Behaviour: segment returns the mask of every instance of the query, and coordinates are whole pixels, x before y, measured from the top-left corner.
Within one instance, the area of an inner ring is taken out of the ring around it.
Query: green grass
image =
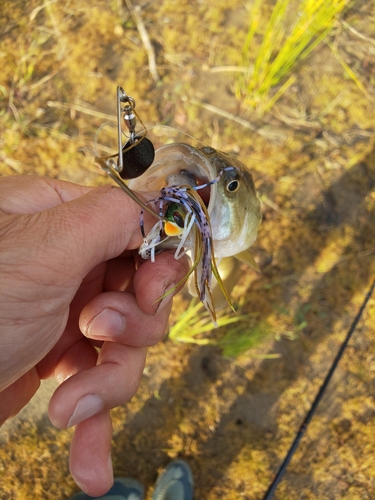
[[[255,326],[251,326],[247,323],[240,324],[235,327],[230,329],[218,343],[222,350],[224,357],[235,358],[246,352],[259,346],[269,335],[271,333],[269,325],[265,322],[261,322]],[[263,358],[272,358],[279,357],[279,355],[268,354],[260,356]]]
[[[258,346],[270,332],[269,327],[263,323],[253,327],[254,316],[258,313],[250,314],[235,315],[232,311],[228,314],[223,313],[217,315],[217,326],[213,323],[210,315],[201,302],[194,298],[190,301],[188,308],[181,313],[178,319],[170,329],[169,334],[169,338],[176,343],[192,343],[200,345],[214,344],[219,346],[222,350],[225,357],[236,357],[253,348]],[[225,328],[229,327],[224,335],[219,335],[219,340],[201,336],[219,328]]]
[[[243,65],[249,69],[246,74],[240,76],[237,85],[237,96],[241,98],[247,107],[256,108],[261,113],[267,112],[295,81],[297,77],[291,73],[296,64],[306,58],[327,36],[335,26],[335,18],[349,5],[349,0],[299,0],[297,6],[289,0],[277,0],[275,5],[268,19],[262,12],[263,0],[255,0],[250,12],[250,21],[246,39],[243,49]]]
[[[250,317],[247,315],[234,315],[233,313],[218,315],[217,318],[217,327],[213,322],[209,313],[198,299],[194,298],[190,301],[188,308],[182,312],[175,324],[170,328],[169,337],[171,340],[176,342],[191,343],[202,345],[215,343],[212,339],[204,338],[197,338],[202,334],[207,333],[217,328],[228,326],[228,325],[242,321]]]

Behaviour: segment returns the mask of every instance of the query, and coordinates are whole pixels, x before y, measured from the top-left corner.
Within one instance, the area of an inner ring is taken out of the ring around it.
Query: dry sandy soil
[[[375,2],[357,0],[334,29],[329,39],[293,70],[297,79],[272,110],[263,116],[248,108],[236,96],[239,74],[222,68],[242,65],[241,52],[246,35],[248,14],[243,1],[189,2],[183,0],[143,3],[133,14],[119,1],[51,1],[3,1],[0,16],[0,119],[0,175],[40,174],[86,184],[102,184],[109,181],[79,148],[92,146],[96,129],[106,121],[114,121],[116,85],[120,84],[136,99],[138,112],[147,126],[167,125],[216,148],[241,155],[253,175],[261,202],[264,220],[253,252],[262,272],[258,275],[244,268],[233,294],[238,310],[249,317],[224,347],[222,340],[231,330],[223,328],[206,336],[220,345],[175,344],[167,338],[151,350],[139,392],[127,406],[113,410],[114,430],[113,451],[115,474],[136,477],[147,486],[149,498],[158,472],[176,455],[190,462],[196,482],[196,499],[261,499],[305,415],[375,274],[375,104]],[[276,493],[274,499],[375,499],[375,339],[375,298],[371,299],[312,423]],[[57,431],[47,422],[46,397],[34,402],[33,419],[26,414],[4,430],[0,458],[0,498],[5,500],[66,499],[77,489],[67,470],[71,431]],[[152,43],[157,72],[150,70],[148,54],[140,34],[139,15]],[[187,305],[183,296],[176,299],[172,323]],[[222,111],[247,121],[238,124]],[[239,355],[229,358],[230,348]]]

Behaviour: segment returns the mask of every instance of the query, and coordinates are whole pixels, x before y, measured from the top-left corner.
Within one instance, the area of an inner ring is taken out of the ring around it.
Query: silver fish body
[[[187,144],[181,143],[164,145],[156,151],[154,162],[148,170],[141,176],[128,182],[131,190],[143,193],[147,198],[147,192],[159,192],[163,188],[167,186],[187,184],[193,187],[202,198],[206,205],[211,224],[215,258],[219,259],[244,253],[255,241],[261,220],[260,204],[256,194],[254,185],[251,175],[240,161],[210,147],[195,148]],[[210,185],[200,189],[205,183]],[[171,240],[170,245],[175,246]]]

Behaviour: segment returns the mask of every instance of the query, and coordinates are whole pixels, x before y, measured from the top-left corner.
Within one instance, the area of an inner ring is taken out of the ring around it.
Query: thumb
[[[140,226],[140,220],[141,208],[119,188],[111,186],[94,189],[87,193],[69,202],[58,205],[42,213],[46,217],[39,217],[37,225],[45,224],[45,228],[41,230],[42,234],[48,229],[48,243],[56,253],[55,257],[66,270],[70,268],[76,275],[83,277],[94,267],[98,264],[118,256],[126,249],[130,250],[139,247],[142,241]],[[148,225],[155,223],[151,215],[146,214],[145,221]]]
[[[119,188],[111,186],[92,189],[80,196],[33,214],[12,214],[1,219],[0,236],[2,243],[0,264],[9,275],[15,266],[23,271],[23,277],[43,282],[45,286],[79,283],[96,265],[118,256],[126,249],[136,249],[141,243],[140,219],[141,207],[136,203]],[[156,223],[151,214],[145,214],[145,227]],[[10,275],[11,280],[15,277]]]

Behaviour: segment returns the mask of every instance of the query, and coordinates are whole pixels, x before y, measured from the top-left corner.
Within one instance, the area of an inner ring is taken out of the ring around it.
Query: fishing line
[[[305,432],[319,404],[343,354],[352,335],[355,330],[360,319],[372,294],[375,287],[375,280],[374,280],[368,291],[360,308],[350,327],[344,340],[319,391],[316,396],[314,401],[302,424],[279,469],[262,500],[270,500],[283,476],[289,463],[297,448],[301,439]]]

